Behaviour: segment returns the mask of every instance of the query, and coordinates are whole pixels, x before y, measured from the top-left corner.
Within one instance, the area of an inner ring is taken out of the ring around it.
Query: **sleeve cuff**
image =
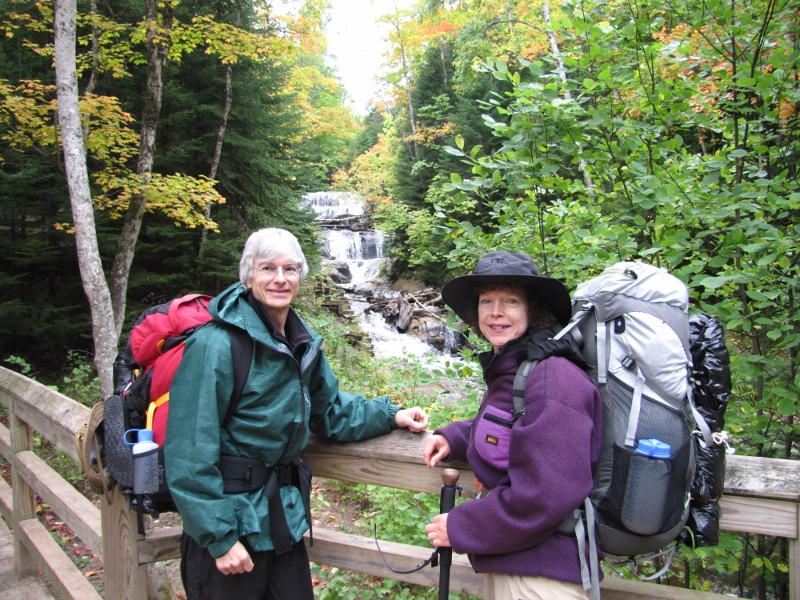
[[[213,542],[207,548],[212,557],[216,559],[223,555],[231,549],[238,539],[235,534],[232,532],[221,540]]]
[[[387,417],[388,419],[390,430],[398,429],[396,422],[396,413],[403,409],[403,407],[399,405],[389,404],[388,409],[388,413]]]

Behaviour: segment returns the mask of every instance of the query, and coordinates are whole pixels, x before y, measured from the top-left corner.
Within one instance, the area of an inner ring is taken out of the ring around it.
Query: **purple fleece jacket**
[[[602,439],[602,403],[599,393],[587,375],[568,359],[554,356],[541,361],[530,374],[525,390],[526,412],[511,428],[507,421],[511,419],[513,382],[519,363],[517,350],[508,344],[492,357],[483,371],[488,388],[477,416],[474,420],[453,423],[435,432],[446,436],[451,450],[448,460],[467,460],[480,483],[492,490],[487,496],[456,506],[448,516],[448,535],[455,553],[467,553],[475,572],[545,577],[572,583],[581,584],[580,569],[576,538],[556,533],[561,522],[591,493],[593,470],[599,458]]]

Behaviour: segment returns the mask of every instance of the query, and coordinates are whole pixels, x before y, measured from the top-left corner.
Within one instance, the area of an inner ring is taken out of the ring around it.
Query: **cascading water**
[[[357,216],[363,216],[365,211],[363,198],[357,194],[349,192],[322,191],[309,193],[304,196],[305,200],[309,203],[318,216],[319,220],[341,219],[342,217]]]
[[[375,278],[379,276],[381,266],[384,262],[382,249],[384,237],[383,232],[373,231],[354,231],[339,229],[326,229],[326,240],[322,249],[323,255],[330,260],[347,262],[352,278],[349,284],[360,284]]]
[[[439,354],[433,347],[420,338],[400,333],[393,327],[387,324],[381,313],[365,310],[371,305],[364,300],[367,294],[386,298],[397,297],[398,292],[377,287],[372,281],[379,277],[381,268],[386,262],[383,253],[384,233],[377,231],[360,229],[365,212],[363,199],[356,194],[344,192],[316,192],[304,196],[318,215],[317,219],[322,225],[326,237],[321,249],[326,260],[341,279],[339,285],[345,288],[345,296],[350,302],[351,308],[361,321],[361,326],[370,337],[375,355],[382,357],[401,357],[405,355],[421,356]],[[442,325],[442,335],[455,347],[454,333]]]

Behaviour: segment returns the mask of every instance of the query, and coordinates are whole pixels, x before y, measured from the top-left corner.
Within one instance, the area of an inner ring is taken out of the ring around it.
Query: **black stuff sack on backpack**
[[[726,456],[729,451],[724,426],[724,416],[732,391],[729,354],[724,341],[724,330],[717,319],[703,314],[694,314],[689,319],[693,366],[691,379],[695,406],[711,430],[715,443],[708,446],[701,436],[695,436],[697,463],[691,494],[690,513],[688,526],[692,534],[692,542],[695,547],[714,546],[718,544],[721,510],[718,502],[723,493],[726,468]]]

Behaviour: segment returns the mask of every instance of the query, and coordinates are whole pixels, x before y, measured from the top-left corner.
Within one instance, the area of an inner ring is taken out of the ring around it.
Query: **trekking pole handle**
[[[455,469],[451,468],[447,468],[442,471],[442,479],[445,486],[455,488],[459,479],[460,475],[459,471]]]
[[[448,512],[454,507],[456,492],[461,490],[461,486],[457,484],[460,474],[458,470],[450,468],[446,468],[442,472],[443,485],[441,490],[440,511],[443,514]],[[452,560],[452,548],[448,547],[443,547],[439,549],[439,563],[440,567],[439,588],[438,600],[447,600],[449,593],[450,571]]]

